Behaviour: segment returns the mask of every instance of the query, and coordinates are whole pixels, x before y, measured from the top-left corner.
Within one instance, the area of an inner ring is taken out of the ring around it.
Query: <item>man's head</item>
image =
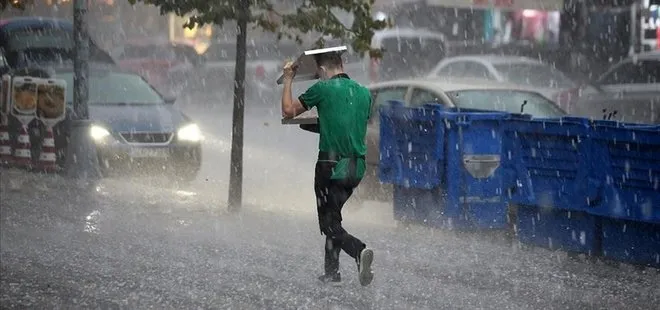
[[[320,79],[327,79],[335,75],[343,72],[343,64],[340,52],[332,52],[328,53],[319,54],[314,56],[317,66],[317,72]]]

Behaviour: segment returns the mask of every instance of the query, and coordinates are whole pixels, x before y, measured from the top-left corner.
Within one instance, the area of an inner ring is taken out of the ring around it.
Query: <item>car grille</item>
[[[133,132],[124,132],[120,135],[129,143],[165,143],[169,141],[173,133],[155,133],[141,132],[137,133]]]

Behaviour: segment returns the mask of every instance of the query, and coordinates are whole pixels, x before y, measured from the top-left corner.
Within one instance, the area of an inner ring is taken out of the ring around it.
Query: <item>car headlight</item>
[[[93,125],[90,130],[90,134],[93,139],[97,141],[101,140],[105,138],[110,135],[110,132],[106,129],[102,127],[97,125]]]
[[[202,140],[202,136],[200,128],[195,124],[189,124],[179,129],[177,133],[177,136],[179,140],[195,142]]]

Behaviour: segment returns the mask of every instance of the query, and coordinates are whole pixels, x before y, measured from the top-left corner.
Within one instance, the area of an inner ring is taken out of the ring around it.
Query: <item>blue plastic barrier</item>
[[[660,126],[636,125],[626,124],[610,121],[599,121],[594,124],[593,136],[595,144],[592,150],[594,159],[599,162],[595,168],[601,173],[602,183],[602,199],[597,207],[590,211],[594,214],[620,219],[660,224]]]
[[[646,265],[660,268],[660,225],[656,224],[608,218],[600,218],[602,235],[601,237],[602,247],[602,256],[616,260],[639,265]]]
[[[444,109],[439,105],[426,105],[421,108],[406,108],[399,102],[393,102],[386,107],[381,108],[380,173],[380,181],[394,183],[394,219],[425,223],[429,225],[460,229],[483,228],[504,228],[507,224],[507,203],[502,198],[502,179],[499,167],[502,154],[501,143],[503,121],[510,117],[508,113],[486,112],[460,112],[456,109]]]
[[[551,207],[521,206],[516,206],[516,231],[519,241],[526,244],[530,244],[551,249],[558,249],[570,252],[583,253],[594,255],[598,253],[597,230],[597,218],[584,212],[560,210]]]
[[[503,124],[511,116],[506,113],[489,112],[483,113],[444,112],[439,115],[446,124],[446,152],[447,156],[446,181],[446,197],[444,211],[444,215],[447,220],[446,225],[451,228],[503,228],[507,226],[507,216],[508,204],[502,195],[503,177],[501,171],[502,144]]]
[[[424,222],[429,218],[433,218],[432,213],[439,213],[441,203],[433,193],[440,190],[444,166],[444,153],[443,124],[437,123],[435,115],[437,111],[419,108],[415,109],[407,108],[399,101],[390,101],[380,108],[380,140],[379,149],[380,153],[379,176],[381,182],[394,184],[393,198],[394,216],[396,220],[407,222]]]
[[[432,226],[461,229],[506,228],[508,210],[514,217],[517,235],[521,242],[549,248],[603,256],[626,262],[660,267],[660,126],[625,124],[609,121],[592,121],[582,118],[566,117],[559,119],[531,119],[527,116],[503,113],[446,109],[438,105],[426,105],[421,108],[406,108],[399,101],[381,109],[381,181],[394,184],[394,213],[396,219],[423,223]]]
[[[589,212],[601,216],[602,248],[602,255],[609,258],[630,263],[660,267],[660,126],[636,125],[607,121],[597,121],[594,125],[594,158],[598,158],[601,164],[598,169],[602,172],[604,186],[602,187],[603,197],[599,204]]]
[[[389,101],[387,105],[380,108],[380,143],[379,148],[380,154],[379,177],[381,181],[406,187],[428,189],[433,189],[440,185],[444,164],[444,141],[443,137],[444,127],[442,123],[437,122],[437,111],[423,108],[405,108],[400,101]]]
[[[655,254],[660,247],[656,236],[660,230],[660,152],[660,131],[658,126],[625,124],[609,121],[590,121],[579,118],[563,118],[555,120],[511,121],[507,127],[503,147],[507,155],[503,161],[506,189],[512,203],[519,206],[517,215],[518,235],[522,242],[549,247],[550,243],[543,240],[553,240],[552,247],[579,252],[600,254],[633,263],[654,264]],[[621,236],[622,224],[626,227],[626,234],[638,237],[633,241],[620,242],[627,238]],[[577,242],[573,237],[575,229],[586,235]]]
[[[600,179],[592,167],[594,163],[590,151],[592,147],[590,124],[587,119],[566,117],[557,119],[513,120],[508,123],[504,136],[503,149],[506,154],[503,162],[506,188],[510,203],[516,206],[517,236],[521,242],[549,248],[591,254],[597,253],[597,242],[598,228],[596,217],[586,212],[599,201]]]
[[[592,168],[594,163],[590,156],[591,143],[590,137],[590,125],[587,119],[566,117],[559,119],[513,120],[508,123],[505,135],[504,147],[506,154],[503,165],[513,179],[508,180],[508,191],[511,203],[522,205],[552,207],[564,210],[586,211],[598,201],[598,191],[601,181]]]
[[[403,107],[403,102],[393,101],[385,105],[379,107],[379,117],[380,121],[379,136],[379,156],[378,175],[381,182],[392,184],[398,184],[402,182],[400,162],[397,158],[400,156],[397,144],[394,139],[395,135],[395,122],[394,117],[397,113],[397,109]]]

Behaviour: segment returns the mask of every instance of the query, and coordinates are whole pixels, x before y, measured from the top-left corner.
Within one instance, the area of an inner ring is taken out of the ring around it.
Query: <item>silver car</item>
[[[380,184],[377,174],[379,161],[380,119],[377,112],[380,106],[391,100],[400,100],[410,107],[421,106],[428,103],[436,103],[449,107],[518,113],[522,112],[540,118],[551,118],[560,117],[567,114],[553,102],[534,89],[514,84],[490,82],[479,79],[455,79],[451,80],[433,79],[419,79],[415,80],[401,80],[378,83],[369,86],[374,100],[372,116],[369,122],[367,136],[367,154],[366,159],[368,172],[358,189],[360,198],[367,199],[390,199],[391,195],[390,190]]]
[[[516,56],[484,55],[465,55],[461,56],[448,57],[438,63],[428,76],[434,78],[440,77],[453,78],[475,78],[493,81],[516,84],[534,87],[541,93],[548,98],[554,100],[564,90],[577,88],[579,86],[560,71],[549,65],[532,58]]]
[[[594,83],[601,89],[594,91],[585,91],[569,106],[571,114],[598,119],[607,119],[627,122],[653,124],[660,124],[660,51],[655,51],[638,54],[623,60],[613,66]]]

